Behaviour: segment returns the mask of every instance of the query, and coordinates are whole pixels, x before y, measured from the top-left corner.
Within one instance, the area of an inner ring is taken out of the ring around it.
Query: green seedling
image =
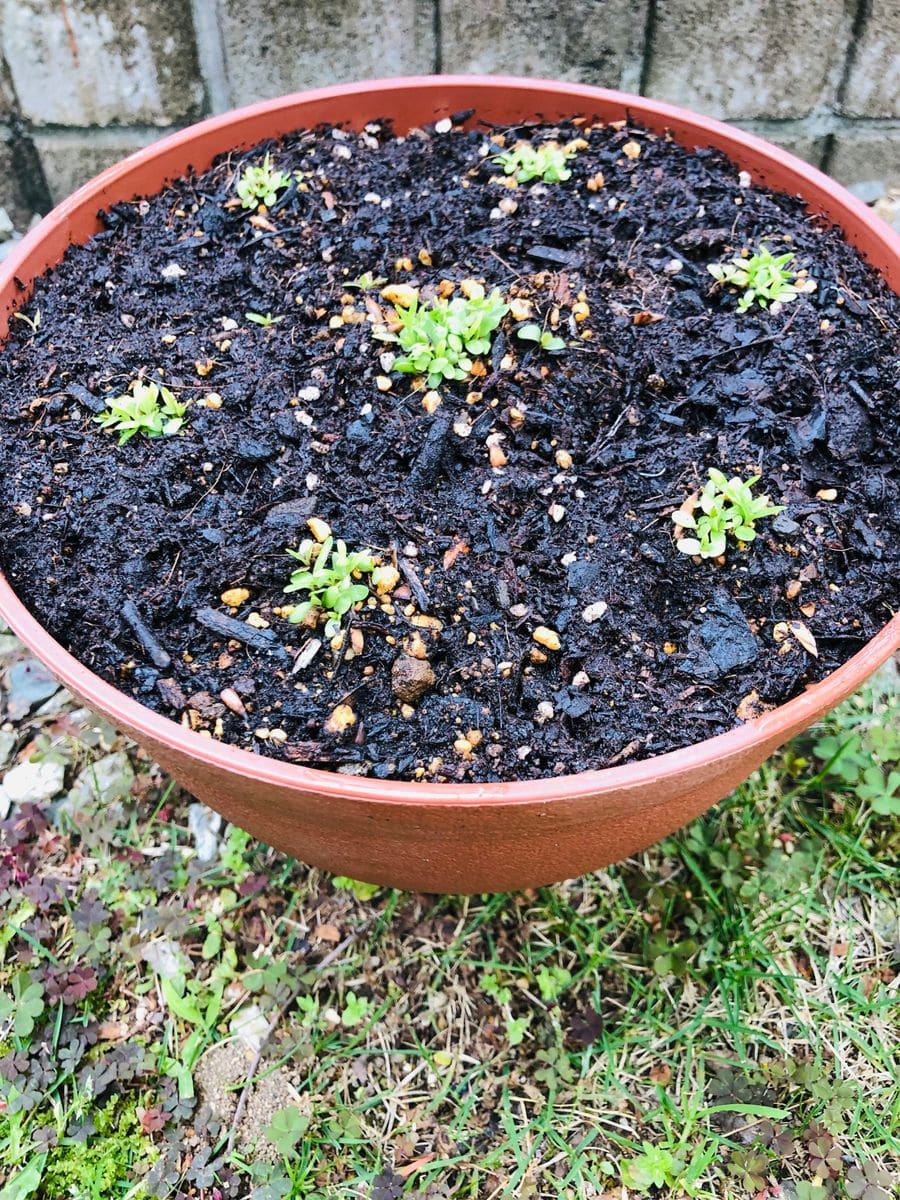
[[[676,543],[678,550],[691,556],[698,555],[702,558],[716,558],[725,553],[728,535],[732,534],[738,541],[748,543],[756,537],[755,522],[783,511],[784,506],[771,505],[768,495],[754,497],[751,490],[761,476],[753,476],[745,482],[736,476],[729,479],[719,470],[712,467],[709,471],[709,480],[700,494],[699,501],[701,515],[697,516],[685,506],[672,514],[672,520],[680,529],[695,531],[694,537],[679,537]]]
[[[566,342],[561,338],[553,334],[548,330],[542,330],[540,326],[530,322],[518,329],[516,335],[520,340],[536,343],[540,348],[549,353],[557,353],[566,348]]]
[[[344,999],[344,1006],[341,1012],[341,1024],[346,1028],[353,1028],[365,1021],[372,1007],[371,1001],[362,997],[358,997],[354,992],[348,991]]]
[[[487,296],[481,284],[470,284],[467,297],[455,297],[451,300],[436,298],[422,305],[416,297],[408,308],[394,305],[401,328],[398,334],[382,329],[375,333],[381,340],[398,343],[405,354],[394,361],[393,369],[403,372],[426,375],[429,389],[435,389],[445,380],[464,380],[472,368],[474,356],[488,353],[491,346],[491,336],[509,310],[497,287]]]
[[[381,889],[380,885],[357,880],[343,876],[335,876],[332,881],[336,889],[349,891],[359,900],[364,903],[369,903]]]
[[[40,326],[41,320],[41,313],[39,308],[35,310],[33,319],[23,312],[14,312],[11,318],[20,321],[26,324],[32,331],[32,333],[36,333]]]
[[[375,276],[370,272],[366,271],[361,274],[355,279],[344,283],[345,289],[358,289],[363,291],[383,286],[387,281],[386,277]]]
[[[302,995],[297,997],[296,1001],[298,1010],[302,1013],[301,1023],[307,1027],[314,1027],[318,1025],[320,1016],[321,1006],[318,998],[312,995]]]
[[[572,982],[572,974],[565,968],[554,965],[541,967],[536,976],[536,980],[542,1000],[549,1004],[555,1003]]]
[[[112,429],[120,434],[119,445],[123,445],[139,433],[149,438],[175,435],[184,428],[187,404],[178,401],[168,388],[155,382],[143,383],[136,381],[132,386],[131,394],[126,393],[107,401],[107,410],[93,419],[104,429]]]
[[[226,978],[224,972],[202,983],[196,980],[189,981],[181,972],[170,978],[164,977],[159,980],[160,991],[170,1020],[179,1021],[192,1028],[188,1036],[177,1044],[177,1051],[160,1055],[160,1067],[165,1074],[176,1082],[179,1096],[190,1099],[194,1094],[193,1074],[197,1063],[209,1040],[221,1012]]]
[[[261,202],[269,208],[276,202],[278,193],[290,184],[290,176],[273,168],[270,154],[266,153],[262,166],[247,166],[238,180],[236,188],[244,209],[255,210]]]
[[[505,1024],[508,1042],[510,1047],[514,1047],[520,1045],[524,1039],[532,1020],[531,1014],[519,1017],[507,1017]]]
[[[302,567],[292,573],[290,583],[284,588],[284,592],[308,591],[308,599],[292,607],[289,619],[295,625],[305,621],[310,613],[316,611],[326,618],[325,633],[330,639],[339,631],[342,618],[354,605],[366,599],[370,593],[367,583],[355,582],[363,575],[372,573],[376,566],[375,561],[368,553],[348,552],[345,542],[329,537],[320,545],[311,539],[305,539],[296,551],[288,549],[287,553],[300,562]]]
[[[537,178],[546,183],[556,183],[568,180],[572,176],[567,164],[569,158],[575,151],[575,147],[561,146],[555,142],[548,142],[536,147],[524,142],[517,145],[512,149],[495,156],[494,160],[502,166],[506,175],[514,175],[518,183],[525,183]]]
[[[765,309],[771,303],[783,304],[795,300],[802,291],[812,290],[814,284],[807,283],[797,284],[798,273],[789,268],[795,256],[791,251],[775,256],[766,246],[761,245],[759,250],[750,257],[737,256],[724,263],[709,264],[707,270],[721,284],[728,284],[743,290],[737,305],[737,311],[742,313],[748,311],[754,303]]]
[[[269,312],[264,315],[256,312],[247,311],[244,316],[248,321],[266,328],[278,323],[284,319],[284,315],[274,316]]]
[[[509,986],[501,982],[499,976],[493,972],[485,972],[482,977],[481,984],[483,991],[499,1005],[508,1004],[512,998],[512,992]]]
[[[825,1187],[816,1182],[798,1181],[795,1187],[796,1200],[828,1200],[829,1194]]]
[[[642,1152],[631,1159],[621,1163],[621,1178],[629,1189],[640,1192],[645,1192],[655,1189],[669,1189],[677,1186],[685,1168],[683,1160],[677,1157],[665,1147],[656,1146],[646,1140],[642,1144]]]
[[[223,842],[219,850],[221,864],[228,877],[236,884],[241,884],[251,874],[251,867],[247,859],[247,853],[251,843],[251,838],[249,834],[235,825],[229,825]]]

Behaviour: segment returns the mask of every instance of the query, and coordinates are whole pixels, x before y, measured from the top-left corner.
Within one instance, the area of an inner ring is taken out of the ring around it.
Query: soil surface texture
[[[209,170],[103,214],[105,229],[38,282],[33,296],[0,355],[0,568],[42,623],[87,666],[145,704],[203,732],[261,754],[347,773],[441,782],[536,778],[646,758],[714,735],[798,694],[853,655],[889,618],[900,600],[900,300],[842,239],[791,198],[755,186],[718,152],[691,152],[636,127],[425,128],[400,139],[376,123],[362,133],[309,130],[221,160]],[[419,288],[421,298],[465,294],[472,279],[499,290],[511,308],[469,376],[430,393],[413,375],[398,373],[376,331],[397,319],[384,287]],[[397,574],[343,619],[343,643],[286,619],[286,586],[311,517]],[[704,485],[709,467],[749,477],[785,511],[758,522],[756,541],[702,562],[676,550],[671,514]],[[794,267],[817,286],[779,309],[737,312],[738,291],[715,282],[706,267],[761,245],[795,252]],[[137,380],[163,380],[188,407],[181,434],[119,442],[93,419]],[[576,142],[564,182],[511,184],[494,156],[519,140]],[[266,152],[291,181],[269,208],[241,208],[235,183]],[[566,342],[555,354],[516,336],[529,320]]]

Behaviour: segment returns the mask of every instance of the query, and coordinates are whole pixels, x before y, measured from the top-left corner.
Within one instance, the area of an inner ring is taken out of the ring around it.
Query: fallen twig
[[[413,564],[406,558],[398,556],[398,565],[401,572],[409,586],[421,611],[426,614],[429,610],[429,601],[428,596],[420,580]]]
[[[130,598],[123,603],[119,614],[131,629],[154,665],[162,669],[166,669],[171,666],[172,661],[171,657],[163,647],[148,626],[143,620],[134,602]]]
[[[209,607],[205,607],[196,611],[195,619],[206,628],[222,637],[237,640],[253,649],[263,653],[274,653],[281,657],[287,657],[287,652],[278,640],[277,635],[269,630],[259,629],[245,622],[229,616]]]

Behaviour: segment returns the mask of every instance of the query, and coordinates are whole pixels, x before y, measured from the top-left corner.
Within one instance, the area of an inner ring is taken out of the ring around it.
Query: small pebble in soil
[[[411,636],[404,641],[404,649],[405,653],[414,658],[421,659],[427,659],[429,651],[427,646],[418,630],[415,630]]]
[[[799,531],[801,527],[798,522],[789,517],[786,513],[781,513],[773,519],[772,526],[773,531],[786,536],[794,535]]]
[[[391,564],[385,564],[375,568],[371,577],[378,595],[385,595],[393,592],[399,583],[401,578],[399,570]]]
[[[230,588],[223,592],[220,597],[221,602],[227,606],[237,608],[248,600],[250,596],[249,590],[245,588]]]
[[[395,659],[391,672],[392,688],[397,699],[404,703],[413,704],[420,700],[423,695],[435,686],[436,677],[430,663],[427,659],[413,656],[405,653]]]
[[[232,688],[225,688],[220,693],[220,699],[227,708],[234,713],[241,716],[245,716],[247,711],[245,705],[236,691]]]
[[[26,760],[13,767],[6,773],[3,783],[6,798],[14,804],[39,804],[51,798],[63,789],[65,769],[64,764],[47,759],[40,762]]]
[[[608,603],[601,600],[589,605],[582,610],[582,620],[587,624],[591,624],[598,621],[604,616],[608,609]]]
[[[327,522],[317,517],[311,517],[307,522],[307,526],[317,542],[324,543],[332,534],[331,528]]]
[[[357,717],[355,712],[349,704],[344,703],[336,706],[325,721],[323,727],[324,732],[331,734],[338,735],[344,732],[355,724]]]
[[[535,628],[532,633],[533,640],[541,646],[552,651],[558,651],[561,647],[561,641],[558,632],[542,625]]]
[[[490,466],[496,469],[504,467],[508,464],[508,457],[500,445],[495,441],[489,443],[488,448]]]
[[[462,737],[454,740],[453,747],[457,754],[467,760],[471,758],[473,753],[474,747],[471,741],[467,738]]]

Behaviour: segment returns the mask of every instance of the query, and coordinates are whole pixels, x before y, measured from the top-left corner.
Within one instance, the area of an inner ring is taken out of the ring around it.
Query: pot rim
[[[129,731],[206,765],[273,786],[376,804],[414,804],[432,807],[530,805],[624,789],[639,789],[724,758],[738,757],[767,741],[782,739],[858,686],[900,646],[900,612],[853,657],[797,697],[732,730],[641,761],[541,779],[486,783],[427,783],[346,775],[259,756],[244,748],[206,738],[147,707],[92,672],[57,642],[29,611],[0,572],[0,616],[53,673],[91,707],[116,714]],[[537,78],[473,75],[391,77],[312,89],[245,106],[191,125],[135,152],[95,177],[58,205],[15,248],[0,267],[0,290],[18,283],[17,274],[44,239],[66,225],[71,215],[126,181],[133,171],[212,133],[224,132],[242,121],[281,112],[304,103],[423,89],[435,95],[435,117],[453,112],[460,101],[441,96],[468,87],[500,93],[513,89],[544,97],[618,107],[627,112],[707,138],[732,158],[743,150],[793,175],[800,195],[826,196],[838,206],[848,224],[861,226],[887,259],[871,265],[900,276],[900,236],[851,193],[818,169],[753,134],[674,105],[615,90]]]

